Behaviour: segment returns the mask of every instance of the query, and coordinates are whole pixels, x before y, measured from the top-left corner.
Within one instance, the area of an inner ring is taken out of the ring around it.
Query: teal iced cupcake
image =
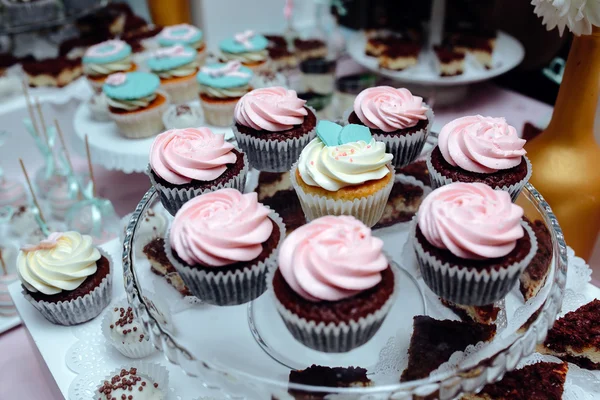
[[[153,52],[146,60],[146,64],[152,72],[159,76],[161,87],[169,96],[172,103],[176,104],[188,102],[193,100],[197,97],[198,89],[198,85],[196,81],[196,75],[198,71],[197,52],[193,48],[180,45],[174,45],[174,46],[162,48]]]
[[[202,31],[196,27],[188,24],[180,24],[169,26],[164,28],[158,36],[158,43],[163,47],[168,47],[176,45],[182,45],[193,48],[197,51],[197,61],[200,66],[204,64],[206,57],[206,47]]]
[[[235,34],[233,37],[223,40],[220,44],[221,56],[224,61],[238,61],[255,72],[267,69],[268,65],[268,41],[264,36],[257,34],[254,31],[248,30],[247,31]]]

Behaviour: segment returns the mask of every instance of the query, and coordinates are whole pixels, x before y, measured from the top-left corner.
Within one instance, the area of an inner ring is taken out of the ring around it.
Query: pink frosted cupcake
[[[516,129],[508,124],[504,118],[485,117],[478,115],[459,118],[445,125],[440,132],[438,143],[427,159],[427,163],[431,178],[432,186],[436,188],[454,182],[481,182],[494,188],[509,192],[514,202],[523,188],[530,178],[532,171],[531,165],[525,154],[524,146],[527,141],[519,138]]]
[[[282,87],[271,87],[251,91],[240,99],[235,107],[233,131],[239,145],[247,153],[251,166],[261,171],[278,172],[287,172],[298,159],[302,150],[315,135],[317,119],[313,110],[305,106],[306,101],[298,98],[296,92]]]
[[[363,125],[369,127],[375,140],[386,143],[387,152],[394,155],[393,165],[398,168],[408,165],[420,154],[426,141],[433,123],[433,112],[423,101],[422,97],[414,96],[409,90],[402,88],[397,89],[389,86],[380,86],[363,90],[355,99],[352,113],[348,117],[348,123]]]
[[[243,194],[234,189],[224,189],[205,194],[188,201],[176,214],[165,242],[167,256],[193,295],[208,303],[221,306],[244,304],[260,296],[266,289],[266,274],[268,269],[275,267],[279,244],[285,235],[285,227],[280,217],[267,207],[259,203],[255,192]]]
[[[310,348],[325,352],[347,352],[367,342],[378,330],[392,306],[396,291],[395,274],[382,250],[384,241],[373,236],[370,229],[355,218],[348,216],[327,216],[315,220],[291,233],[282,245],[279,256],[279,268],[271,273],[267,282],[274,295],[276,306],[288,329],[297,340]]]
[[[249,166],[245,154],[236,149],[232,144],[224,140],[224,135],[213,133],[209,128],[186,128],[169,130],[157,136],[151,148],[150,155],[150,162],[147,172],[153,185],[159,193],[163,206],[174,216],[184,203],[201,194],[224,188],[232,188],[243,191]]]
[[[522,271],[531,261],[537,250],[537,239],[528,223],[523,220],[523,208],[512,203],[509,195],[505,191],[495,190],[482,183],[452,183],[434,191],[425,198],[419,209],[414,227],[413,244],[424,281],[440,298],[457,304],[482,306],[493,303],[505,297],[516,284]]]

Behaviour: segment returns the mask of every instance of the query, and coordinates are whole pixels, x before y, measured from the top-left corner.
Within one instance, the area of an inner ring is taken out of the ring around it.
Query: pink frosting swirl
[[[273,230],[273,223],[268,216],[271,211],[257,201],[257,192],[243,194],[234,189],[222,189],[196,197],[185,204],[177,213],[172,224],[170,234],[170,244],[180,258],[190,265],[200,265],[210,267],[221,267],[240,262],[250,261],[259,256],[263,249],[262,245],[270,237]]]
[[[417,125],[420,120],[427,120],[426,113],[428,109],[423,102],[422,97],[414,96],[409,90],[402,88],[397,89],[389,86],[380,86],[363,90],[356,98],[354,102],[354,111],[363,124],[373,129],[377,129],[387,132],[392,132],[397,130],[409,128]]]
[[[246,94],[240,99],[236,105],[234,114],[236,122],[247,127],[257,130],[262,130],[274,132],[287,130],[304,122],[304,118],[308,113],[304,106],[306,101],[298,98],[296,92],[292,90],[288,90],[282,87],[271,87],[254,90]]]
[[[524,210],[519,206],[512,203],[509,193],[501,190],[495,190],[483,183],[453,183],[436,189],[428,196],[423,201],[418,212],[418,226],[429,243],[436,247],[449,250],[453,254],[464,259],[485,259],[502,257],[508,254],[515,248],[517,240],[524,236],[524,232],[521,222]]]
[[[337,301],[354,295],[377,285],[382,279],[381,271],[385,270],[389,264],[382,251],[384,241],[371,235],[371,230],[360,221],[350,216],[326,216],[317,219],[297,229],[286,238],[279,253],[279,268],[285,280],[298,295],[310,301]]]
[[[504,118],[485,117],[478,115],[476,116],[467,116],[456,119],[445,125],[439,134],[438,145],[444,159],[450,164],[471,172],[480,173],[491,173],[501,170],[513,168],[521,163],[522,157],[526,152],[523,148],[526,141],[518,137],[516,129],[508,124]]]
[[[150,164],[153,171],[161,178],[175,185],[187,184],[193,180],[204,181],[211,181],[222,175],[227,168],[227,164],[236,163],[237,155],[231,151],[235,147],[224,139],[224,135],[214,134],[209,128],[186,128],[169,130],[157,136],[150,151]]]

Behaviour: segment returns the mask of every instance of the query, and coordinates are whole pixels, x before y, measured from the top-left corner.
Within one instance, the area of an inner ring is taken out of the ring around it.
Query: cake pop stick
[[[93,169],[90,152],[89,145],[88,135],[86,133],[85,138],[85,140],[86,152],[88,164],[90,179],[92,183],[92,184],[93,191],[92,191],[94,198],[96,195],[96,186],[93,171]]]
[[[31,194],[32,198],[34,204],[37,209],[40,218],[43,223],[46,224],[46,221],[43,215],[42,211],[40,207],[28,174],[22,159],[19,159],[20,164],[28,186]]]
[[[38,115],[41,123],[42,131],[43,136],[45,141],[49,144],[49,140],[47,132],[47,129],[45,121],[42,110],[40,105],[39,98],[35,97],[35,104]]]
[[[23,90],[28,110],[29,115],[34,128],[36,134],[39,136],[39,131],[31,102],[29,95],[27,81],[26,83],[25,78],[22,82]]]

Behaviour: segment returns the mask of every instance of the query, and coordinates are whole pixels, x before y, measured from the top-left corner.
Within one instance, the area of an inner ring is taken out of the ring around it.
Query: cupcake
[[[251,90],[250,84],[253,74],[251,70],[243,66],[238,62],[230,62],[226,64],[213,64],[202,67],[197,76],[197,80],[200,86],[200,101],[206,122],[211,125],[223,127],[227,127],[231,125],[233,121],[234,109],[239,99]]]
[[[369,129],[361,125],[350,124],[344,127],[328,121],[321,121],[317,126],[317,137],[304,148],[297,163],[291,169],[290,177],[308,221],[327,215],[352,215],[370,227],[374,226],[382,216],[394,183],[394,170],[390,164],[394,156],[386,152],[385,144],[372,138]]]
[[[131,56],[132,50],[130,45],[123,41],[119,40],[109,40],[89,47],[82,58],[83,70],[85,75],[93,88],[97,91],[101,91],[103,85],[107,77],[114,73],[135,71],[137,67],[132,61]]]
[[[264,70],[268,68],[268,41],[265,37],[250,30],[233,35],[234,37],[223,40],[219,45],[221,56],[224,61],[237,61],[254,71]]]
[[[165,47],[155,51],[147,58],[146,63],[150,70],[160,77],[161,87],[169,96],[172,103],[176,104],[188,102],[197,98],[198,86],[196,79],[196,75],[198,71],[198,65],[196,55],[196,51],[192,48],[179,45],[169,47]]]
[[[480,182],[508,192],[514,202],[528,181],[532,172],[531,164],[525,156],[526,152],[523,147],[526,141],[518,137],[516,129],[508,124],[504,118],[485,117],[478,115],[459,118],[445,125],[439,135],[438,143],[429,156],[427,163],[433,187],[439,187],[454,182]]]
[[[121,134],[128,138],[136,139],[154,136],[164,129],[162,116],[169,106],[169,97],[166,93],[159,91],[160,79],[154,74],[142,72],[133,72],[125,74],[121,73],[113,74],[108,78],[103,86],[103,91],[106,96],[109,107],[109,114],[111,118],[117,125]]]
[[[168,384],[169,373],[165,367],[159,364],[153,363],[134,363],[132,367],[119,369],[112,371],[97,388],[92,399],[105,400],[123,399],[134,400],[162,400],[167,399],[169,391]]]
[[[285,227],[279,215],[258,202],[256,192],[244,194],[234,189],[223,189],[201,195],[187,202],[176,214],[165,242],[167,256],[193,295],[210,304],[221,306],[237,305],[249,302],[260,296],[266,289],[266,274],[268,269],[275,267],[279,244],[285,235]]]
[[[204,64],[206,57],[206,46],[203,37],[203,32],[194,26],[187,24],[179,24],[177,25],[169,26],[162,29],[162,31],[157,35],[157,39],[160,46],[167,47],[175,45],[182,45],[193,48],[197,53],[197,60],[199,67]]]
[[[530,226],[523,218],[523,208],[512,203],[509,195],[506,191],[496,190],[482,183],[453,183],[437,189],[424,199],[419,209],[413,228],[413,245],[421,272],[424,280],[431,290],[443,299],[457,304],[480,306],[491,304],[504,298],[519,280],[521,273],[535,255],[537,248],[537,240]]]
[[[348,118],[348,123],[363,125],[369,127],[375,140],[386,143],[386,151],[394,155],[393,164],[395,168],[400,168],[410,163],[421,153],[433,122],[433,113],[420,96],[413,96],[409,90],[402,88],[397,89],[389,86],[380,86],[364,89],[354,100],[353,110]]]
[[[28,198],[27,193],[23,184],[17,181],[9,180],[3,177],[0,177],[0,208],[8,206],[17,207],[22,206],[27,204]]]
[[[252,167],[261,171],[276,172],[284,172],[289,170],[293,163],[297,161],[302,150],[315,135],[317,120],[315,113],[309,108],[305,106],[306,101],[299,98],[295,91],[286,89],[282,87],[273,87],[253,90],[242,97],[235,107],[233,132],[241,148],[247,153]]]
[[[204,193],[210,192],[223,188],[233,188],[240,191],[244,190],[249,165],[245,154],[236,149],[232,144],[224,140],[224,135],[213,133],[209,128],[188,128],[180,130],[175,129],[164,132],[155,139],[150,151],[150,161],[148,172],[152,184],[159,192],[161,201],[166,210],[173,215],[189,200]]]
[[[111,259],[93,246],[91,237],[72,231],[62,233],[55,232],[36,245],[29,245],[22,248],[17,259],[17,271],[22,284],[25,297],[48,321],[60,325],[76,325],[97,317],[110,302],[112,290]]]
[[[274,295],[276,307],[286,326],[295,339],[315,350],[334,353],[347,352],[366,343],[378,330],[391,308],[395,293],[395,275],[382,250],[384,241],[372,236],[371,230],[361,222],[350,216],[326,216],[315,220],[291,233],[282,244],[279,255],[279,268],[271,272],[267,282]]]
[[[144,358],[155,352],[155,349],[144,329],[142,324],[135,316],[132,308],[128,306],[124,303],[111,308],[106,312],[102,322],[102,332],[107,341],[123,355],[130,358]]]

